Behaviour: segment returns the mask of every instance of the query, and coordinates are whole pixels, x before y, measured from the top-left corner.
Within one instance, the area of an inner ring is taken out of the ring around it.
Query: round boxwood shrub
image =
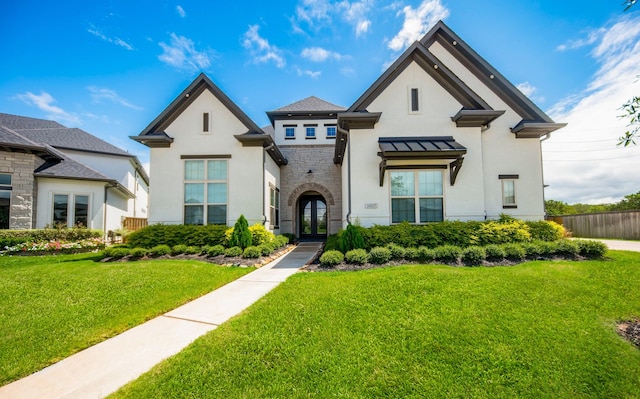
[[[368,262],[375,264],[383,264],[387,262],[391,259],[392,255],[392,251],[387,247],[375,247],[371,249],[368,255]]]
[[[188,246],[183,244],[177,244],[179,245],[174,245],[171,249],[171,255],[178,255],[186,253]]]
[[[132,249],[131,248],[130,253],[131,257],[138,258],[139,258],[143,257],[147,255],[148,251],[146,248],[137,247]]]
[[[538,243],[536,242],[530,242],[526,243],[522,243],[521,245],[525,251],[526,255],[527,258],[532,259],[537,259],[542,253],[542,249]]]
[[[389,249],[392,261],[393,260],[401,260],[404,258],[405,254],[405,248],[393,243],[391,243],[387,245],[388,250]]]
[[[242,255],[243,258],[258,258],[260,257],[262,253],[259,247],[255,246],[250,246],[246,248],[245,249]]]
[[[103,253],[105,257],[118,259],[130,255],[131,251],[129,248],[123,247],[110,247],[105,249]]]
[[[405,248],[405,252],[404,257],[406,260],[415,261],[419,259],[419,252],[418,248],[412,247],[408,248]]]
[[[557,254],[569,258],[575,258],[580,252],[580,248],[577,242],[571,240],[565,239],[557,241]]]
[[[580,250],[580,255],[592,259],[602,259],[608,250],[608,246],[604,243],[600,241],[590,240],[577,240],[575,241],[578,245]]]
[[[353,249],[349,251],[345,254],[345,259],[347,263],[361,265],[366,263],[367,261],[367,254],[366,250],[359,248],[357,249]]]
[[[496,244],[489,244],[484,247],[486,255],[486,259],[492,261],[499,261],[503,260],[506,256],[506,252],[505,252],[504,248]]]
[[[224,256],[227,257],[235,257],[240,256],[244,253],[243,252],[242,248],[238,246],[234,246],[234,247],[229,248],[224,251]]]
[[[197,246],[187,246],[187,247],[184,252],[184,254],[191,255],[196,255],[201,253],[201,248]]]
[[[465,264],[472,265],[481,265],[486,258],[486,253],[483,247],[477,246],[469,246],[462,251],[462,260]]]
[[[462,251],[459,247],[451,245],[442,245],[444,246],[439,246],[434,249],[435,253],[435,259],[438,261],[448,263],[456,263],[462,255]]]
[[[320,262],[321,266],[326,267],[332,267],[336,265],[341,263],[344,259],[344,255],[340,251],[336,250],[330,250],[323,253],[320,258]]]
[[[543,256],[551,256],[555,255],[558,251],[558,242],[556,241],[538,241],[536,242],[540,248],[540,255]]]
[[[421,262],[429,263],[434,261],[436,256],[434,249],[426,247],[427,246],[420,246],[418,249],[418,260]]]
[[[160,256],[167,255],[171,253],[171,247],[168,247],[170,246],[164,244],[160,244],[153,247],[149,250],[149,255],[154,256]]]
[[[276,248],[280,248],[286,246],[289,242],[289,238],[285,236],[281,235],[279,235],[275,237],[273,243],[275,244]]]
[[[259,250],[260,248],[261,253],[263,256],[267,256],[273,253],[275,250],[274,246],[270,243],[265,243],[258,246]]]
[[[219,256],[220,255],[224,254],[225,250],[224,246],[219,244],[212,246],[208,247],[207,251],[207,255],[211,257]]]
[[[503,244],[502,247],[505,252],[506,258],[516,261],[520,261],[526,258],[526,252],[522,245],[515,243],[510,243],[508,244]]]

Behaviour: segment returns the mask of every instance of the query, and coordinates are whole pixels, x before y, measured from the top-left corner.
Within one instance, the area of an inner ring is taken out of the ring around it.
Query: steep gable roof
[[[66,127],[54,121],[35,118],[21,116],[3,113],[0,113],[0,124],[10,129],[35,129],[58,128],[64,128]]]
[[[60,128],[20,129],[15,130],[25,137],[36,142],[50,145],[55,148],[90,152],[131,157],[131,154],[105,141],[78,128],[70,128],[62,127]]]
[[[200,73],[193,82],[174,99],[170,105],[157,117],[137,136],[129,136],[133,140],[139,142],[149,147],[169,147],[174,140],[165,131],[168,126],[191,105],[196,98],[206,90],[210,91],[246,128],[248,132],[233,136],[245,146],[261,146],[270,148],[268,153],[278,165],[283,165],[288,162],[275,144],[271,135],[267,134],[261,129],[204,73]]]

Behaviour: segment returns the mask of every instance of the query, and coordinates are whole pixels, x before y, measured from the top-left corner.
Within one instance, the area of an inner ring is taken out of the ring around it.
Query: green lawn
[[[25,376],[78,351],[141,323],[215,289],[249,272],[253,268],[228,268],[197,261],[162,261],[158,260],[123,263],[96,263],[94,254],[36,257],[0,257],[0,386]]]
[[[511,267],[462,268],[439,266],[403,266],[355,272],[300,273],[290,278],[244,313],[198,340],[184,351],[159,365],[112,396],[119,398],[303,398],[312,397],[379,398],[470,398],[640,398],[640,351],[615,333],[615,321],[640,315],[640,253],[611,251],[609,261],[535,261]]]

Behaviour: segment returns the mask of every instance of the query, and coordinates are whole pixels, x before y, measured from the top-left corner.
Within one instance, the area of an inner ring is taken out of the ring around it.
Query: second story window
[[[335,138],[336,136],[336,126],[327,126],[327,138]]]
[[[295,127],[285,127],[285,139],[294,139],[295,137]]]
[[[315,139],[316,137],[316,128],[314,127],[306,127],[306,136],[304,136],[308,139]]]

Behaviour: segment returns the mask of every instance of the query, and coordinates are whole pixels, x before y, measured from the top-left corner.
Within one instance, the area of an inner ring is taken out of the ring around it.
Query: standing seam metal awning
[[[452,159],[454,161],[449,164],[450,168],[450,184],[454,185],[458,173],[461,167],[463,160],[463,155],[467,153],[467,149],[459,143],[451,136],[420,136],[418,137],[380,137],[378,140],[380,151],[378,154],[382,159],[379,166],[380,172],[380,186],[383,185],[384,176],[386,169],[392,169],[397,167],[387,165],[387,161],[392,160]],[[412,167],[412,165],[403,165],[402,168]]]

